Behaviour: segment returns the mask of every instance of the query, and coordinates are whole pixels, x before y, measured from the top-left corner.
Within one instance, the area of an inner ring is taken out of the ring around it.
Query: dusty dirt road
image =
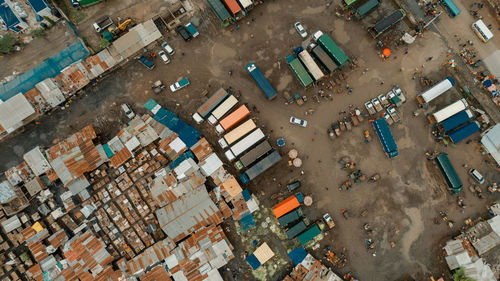
[[[482,214],[487,203],[499,197],[480,200],[467,190],[469,177],[462,165],[466,163],[482,172],[489,182],[500,179],[497,171],[484,162],[485,158],[478,153],[477,134],[471,144],[462,143],[454,147],[445,147],[433,141],[424,114],[413,118],[413,113],[417,108],[415,96],[422,87],[412,78],[416,68],[423,69],[424,75],[438,81],[446,76],[442,69],[448,49],[459,42],[450,42],[446,39],[451,33],[464,33],[464,40],[475,35],[461,27],[453,27],[451,18],[442,17],[437,29],[447,26],[447,35],[429,32],[408,48],[408,53],[404,54],[405,48],[394,49],[392,57],[383,62],[378,56],[374,41],[368,37],[362,25],[355,22],[347,22],[334,16],[333,8],[325,9],[324,3],[294,1],[268,1],[253,12],[254,22],[243,20],[238,31],[230,28],[216,32],[200,30],[201,36],[187,43],[176,37],[166,39],[177,49],[171,64],[165,65],[158,60],[155,71],[148,71],[136,62],[132,62],[123,69],[115,71],[72,103],[69,109],[43,118],[40,125],[31,125],[21,134],[1,144],[0,157],[5,160],[0,164],[3,170],[21,161],[23,154],[37,144],[45,146],[92,122],[103,129],[104,139],[113,135],[125,119],[116,104],[127,101],[137,112],[146,112],[142,104],[151,98],[180,115],[186,122],[191,122],[190,115],[202,102],[201,92],[206,89],[211,92],[222,86],[242,91],[242,102],[257,106],[254,114],[272,138],[283,137],[288,141],[283,152],[295,147],[304,161],[302,177],[299,169],[289,169],[284,161],[269,171],[249,186],[250,190],[257,194],[264,190],[261,202],[268,207],[278,203],[269,196],[280,191],[278,184],[284,185],[291,178],[301,178],[304,183],[300,191],[313,197],[314,205],[304,210],[311,219],[317,219],[325,212],[330,212],[338,226],[323,240],[322,245],[330,245],[337,251],[346,246],[349,260],[347,267],[337,272],[351,271],[361,280],[397,280],[410,276],[421,281],[430,274],[439,275],[446,271],[439,259],[441,243],[460,231],[464,219]],[[312,102],[311,97],[320,87],[303,90],[283,60],[295,47],[303,43],[293,27],[294,21],[301,21],[310,33],[318,29],[329,33],[349,55],[358,58],[360,67],[352,71],[346,70],[347,79],[338,86],[344,93],[333,96],[333,101]],[[399,156],[391,160],[387,159],[377,138],[366,120],[358,127],[333,140],[326,135],[327,126],[340,117],[339,113],[351,104],[361,107],[366,100],[388,91],[396,83],[405,91],[408,100],[401,108],[402,121],[391,128],[399,148]],[[425,150],[436,150],[448,153],[466,187],[463,194],[469,207],[461,214],[453,198],[445,191],[444,182],[434,164],[425,160]],[[244,68],[251,61],[256,63],[281,94],[285,91],[309,96],[310,100],[305,106],[287,105],[282,97],[268,102]],[[379,173],[383,176],[379,182],[357,184],[349,191],[339,191],[338,186],[347,176],[336,161],[345,154],[351,156],[365,174]],[[169,84],[182,76],[188,76],[192,84],[186,89],[173,94],[167,91],[155,96],[150,89],[150,84],[158,78]],[[369,223],[374,231],[372,237],[376,243],[376,257],[365,250],[365,235],[362,229],[363,223]],[[428,113],[459,98],[458,90],[451,90],[430,107]],[[439,213],[443,209],[456,224],[452,230],[443,224],[435,225],[433,220]],[[290,115],[306,119],[310,123],[306,129],[288,124]],[[214,143],[216,139],[213,128],[205,124],[197,127]],[[246,263],[236,259],[230,266],[236,269],[250,270]],[[373,141],[365,145],[362,131],[371,129]],[[345,221],[340,214],[341,209],[348,209],[352,217]],[[285,272],[284,268],[268,279],[279,280]],[[353,88],[352,96],[345,93],[345,82]],[[315,110],[313,116],[304,114],[309,107]],[[363,208],[369,210],[366,217],[359,216]],[[435,58],[429,62],[425,61],[430,55]],[[315,256],[322,256],[319,249]]]

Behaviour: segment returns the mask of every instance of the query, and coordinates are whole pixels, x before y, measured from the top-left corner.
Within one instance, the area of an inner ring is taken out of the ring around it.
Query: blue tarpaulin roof
[[[476,122],[472,122],[462,127],[455,130],[451,131],[448,135],[452,141],[455,144],[461,141],[475,133],[476,133],[480,131],[480,127],[478,123]]]
[[[172,170],[176,168],[180,163],[189,158],[193,159],[194,161],[194,154],[190,151],[189,150],[185,152],[177,158],[171,163],[170,162],[169,168]]]
[[[295,265],[297,265],[301,263],[307,255],[307,254],[306,250],[302,247],[298,247],[290,252],[288,255],[294,264]]]
[[[107,143],[102,145],[104,150],[107,157],[110,158],[113,156],[114,156],[114,155],[113,151],[112,151]]]
[[[440,125],[444,132],[448,132],[452,130],[465,123],[471,119],[471,115],[469,114],[470,110],[464,110],[446,119],[440,123]]]
[[[245,201],[247,201],[251,199],[251,196],[249,191],[247,190],[249,189],[243,189],[242,194]]]
[[[48,78],[52,78],[56,76],[65,68],[73,63],[84,59],[89,53],[79,39],[78,41],[52,57],[47,59],[32,69],[20,75],[11,81],[0,86],[0,99],[5,101],[17,94],[21,92],[23,94],[34,88],[36,84]]]
[[[19,20],[11,9],[5,2],[4,0],[0,0],[0,19],[1,17],[9,29],[19,24],[20,22]]]
[[[253,215],[250,213],[245,215],[240,219],[241,226],[243,231],[247,230],[253,226],[257,225],[256,224],[256,220],[255,222]]]
[[[254,254],[249,255],[246,259],[246,260],[251,266],[254,270],[260,267],[261,265],[261,264],[257,258],[256,258]]]
[[[49,7],[47,3],[43,0],[28,0],[29,3],[32,8],[35,12],[39,12]]]
[[[383,147],[389,158],[392,158],[398,155],[398,150],[397,145],[395,141],[388,125],[385,119],[386,118],[381,118],[374,121],[373,125],[378,136],[381,142]]]
[[[188,125],[178,118],[173,112],[169,111],[164,108],[160,108],[155,115],[153,119],[159,122],[164,125],[171,130],[178,134],[180,139],[185,143],[187,147],[191,147],[196,144],[201,134],[193,127]]]

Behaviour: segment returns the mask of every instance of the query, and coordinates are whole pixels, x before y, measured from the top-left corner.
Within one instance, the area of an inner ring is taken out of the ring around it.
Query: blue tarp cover
[[[290,252],[288,255],[294,264],[295,265],[297,265],[301,263],[307,255],[307,254],[306,250],[302,247],[298,247]]]
[[[180,139],[185,143],[187,147],[191,147],[196,144],[201,134],[193,127],[188,125],[178,118],[173,112],[169,111],[164,108],[160,108],[153,118],[155,120],[159,122],[171,130],[178,134]]]
[[[169,166],[170,169],[172,170],[176,168],[180,163],[189,158],[193,159],[193,160],[195,159],[194,154],[190,151],[189,150],[185,152],[173,161]]]
[[[477,122],[472,122],[462,127],[455,130],[451,131],[448,135],[452,141],[455,144],[461,141],[475,133],[479,132],[480,128]]]
[[[250,213],[249,213],[245,215],[240,219],[241,226],[243,231],[245,231],[252,227],[256,225],[256,221],[254,219],[253,215]]]
[[[158,104],[154,99],[150,99],[149,101],[144,104],[144,107],[149,110],[151,111],[152,109],[158,105]]]
[[[23,94],[34,88],[36,84],[48,78],[52,78],[56,76],[65,68],[73,63],[86,58],[89,54],[79,39],[78,41],[57,54],[41,63],[30,70],[20,75],[11,81],[0,86],[0,99],[5,101],[17,94],[21,92]]]
[[[0,19],[1,17],[7,26],[9,28],[13,27],[19,24],[20,22],[11,9],[5,2],[4,0],[0,0]]]
[[[29,3],[32,8],[35,12],[39,12],[49,7],[45,1],[41,0],[28,0]]]
[[[374,121],[373,125],[378,136],[381,142],[383,147],[389,158],[392,158],[398,155],[398,149],[395,141],[388,125],[385,119],[386,118],[381,118]]]
[[[243,189],[242,194],[244,198],[245,201],[247,201],[251,199],[251,195],[249,191],[247,190],[249,189]]]
[[[246,259],[246,260],[254,270],[260,267],[261,265],[261,264],[255,256],[256,255],[253,254],[249,255]]]

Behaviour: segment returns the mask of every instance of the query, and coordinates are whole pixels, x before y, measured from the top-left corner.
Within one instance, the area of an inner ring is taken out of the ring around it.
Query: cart
[[[345,125],[347,130],[350,131],[352,130],[351,122],[351,118],[349,117],[345,117],[344,120]]]
[[[302,104],[303,106],[304,102],[300,95],[299,94],[295,94],[295,100],[297,104],[301,106]]]
[[[288,104],[293,104],[294,102],[294,98],[290,96],[290,95],[286,90],[283,94],[284,98],[286,99]]]
[[[340,191],[344,191],[349,190],[352,186],[352,182],[348,180],[348,181],[343,182],[340,186],[339,189]]]
[[[156,95],[157,94],[161,93],[164,88],[167,87],[160,81],[162,80],[157,80],[152,86],[153,91]]]
[[[336,135],[336,136],[340,136],[341,135],[341,131],[339,126],[338,124],[334,122],[333,124],[332,122],[332,128],[334,131]]]
[[[342,121],[338,121],[338,123],[340,127],[341,131],[346,131],[347,129],[345,123]]]
[[[370,177],[370,182],[375,182],[379,180],[381,178],[379,173],[377,173],[373,175]]]
[[[360,122],[359,121],[356,115],[354,114],[352,114],[351,117],[352,123],[354,126],[358,126]]]
[[[360,122],[361,122],[365,119],[364,118],[360,109],[356,108],[355,110],[356,116],[359,121]]]

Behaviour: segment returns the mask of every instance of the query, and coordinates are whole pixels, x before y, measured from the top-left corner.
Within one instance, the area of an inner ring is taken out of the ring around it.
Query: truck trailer
[[[296,48],[295,51],[298,57],[305,66],[313,78],[317,81],[324,77],[325,75],[313,59],[311,55],[305,50],[300,46],[301,47]]]
[[[261,143],[254,148],[247,152],[247,153],[240,157],[239,161],[237,161],[235,165],[237,169],[241,170],[242,169],[248,167],[253,163],[266,154],[273,149],[267,140]]]
[[[286,57],[286,61],[288,64],[290,68],[297,78],[303,87],[307,87],[313,83],[313,80],[304,67],[301,62],[297,58],[292,55]]]
[[[378,22],[373,26],[368,29],[369,34],[374,38],[376,38],[391,27],[403,19],[406,15],[405,11],[403,9],[399,9],[394,11],[388,15]]]
[[[397,145],[390,130],[389,126],[385,118],[381,118],[372,122],[372,123],[377,134],[379,138],[384,150],[389,158],[392,158],[397,156],[398,154],[398,150]]]
[[[233,145],[231,147],[228,151],[224,152],[228,160],[231,161],[258,142],[265,137],[265,136],[261,129],[259,128],[237,142]]]
[[[334,61],[340,69],[349,59],[342,49],[326,34],[324,34],[320,31],[317,31],[313,37],[318,38],[316,42],[317,42],[317,44],[323,48]]]
[[[464,126],[458,128],[448,133],[448,136],[453,143],[456,144],[470,136],[480,131],[480,127],[479,122],[476,121],[469,123]]]
[[[302,217],[303,216],[303,212],[301,208],[299,207],[294,210],[286,214],[279,218],[278,217],[278,222],[280,226],[285,227],[289,224],[296,221]]]
[[[206,101],[197,109],[196,113],[194,113],[192,117],[195,121],[198,125],[199,124],[205,120],[215,108],[225,100],[229,95],[224,88],[220,88]]]
[[[417,100],[420,104],[424,104],[428,103],[439,96],[444,93],[455,85],[455,82],[452,77],[447,77],[447,78],[440,82],[436,84],[429,89],[423,93],[419,95],[417,95]]]
[[[325,51],[322,47],[316,44],[313,45],[315,46],[311,48],[311,52],[316,59],[318,60],[325,70],[329,73],[333,72],[334,70],[338,68],[336,64],[335,63]]]
[[[246,184],[265,171],[270,168],[274,165],[279,161],[281,160],[281,157],[278,151],[275,151],[270,154],[250,167],[246,172],[241,175],[240,174],[240,179],[243,184]]]
[[[272,86],[260,70],[255,64],[256,63],[250,62],[246,67],[246,68],[248,72],[252,77],[255,81],[259,87],[266,96],[268,100],[271,100],[275,98],[277,94],[277,92]]]

